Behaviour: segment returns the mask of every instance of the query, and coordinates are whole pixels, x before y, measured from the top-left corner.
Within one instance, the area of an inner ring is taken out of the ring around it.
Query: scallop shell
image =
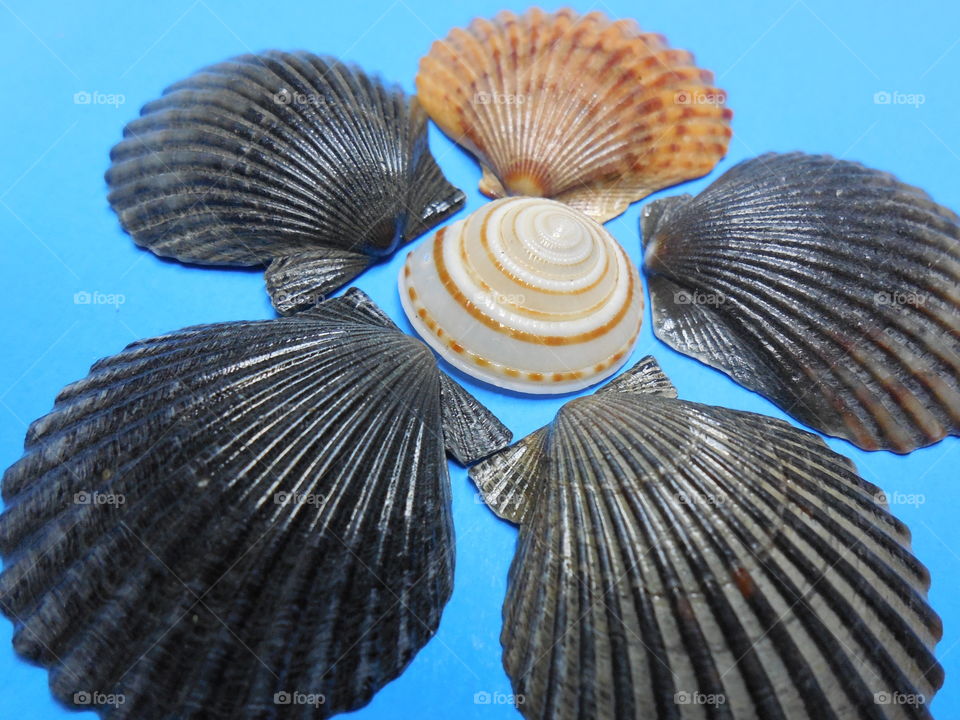
[[[656,201],[644,208],[641,224],[656,335],[671,346],[725,372],[741,384],[768,397],[788,413],[817,430],[847,439],[862,448],[908,452],[960,431],[960,222],[953,212],[934,203],[923,190],[903,184],[889,174],[826,156],[769,154],[738,164],[695,198],[684,196]]]
[[[632,20],[612,21],[597,11],[582,16],[569,9],[550,14],[534,8],[522,16],[503,11],[492,21],[476,19],[465,29],[455,29],[422,59],[417,80],[418,95],[429,116],[452,138],[476,156],[484,169],[480,190],[489,196],[524,195],[551,197],[571,205],[602,222],[618,215],[631,203],[659,189],[708,173],[726,152],[731,133],[725,93],[713,86],[713,73],[696,67],[691,53],[670,49],[662,35],[642,32]]]
[[[506,445],[510,433],[469,395],[440,373],[428,348],[398,331],[362,293],[353,291],[288,319],[198,326],[134,344],[118,355],[96,363],[88,377],[63,389],[52,412],[29,427],[25,455],[4,475],[0,546],[7,563],[0,580],[0,609],[16,622],[14,647],[22,655],[49,668],[51,689],[62,702],[98,710],[103,718],[203,720],[325,717],[366,704],[377,690],[400,673],[433,634],[452,588],[454,553],[449,484],[443,447],[467,462]]]
[[[464,195],[445,180],[427,146],[426,116],[417,101],[365,74],[359,68],[307,53],[270,51],[261,55],[245,55],[207,68],[169,88],[124,129],[124,139],[110,153],[113,163],[106,176],[110,189],[109,201],[135,242],[161,256],[208,265],[267,266],[267,287],[276,308],[287,314],[346,284],[369,265],[434,226],[463,206]]]
[[[572,208],[552,200],[508,197],[485,205],[465,219],[443,228],[409,255],[398,279],[402,304],[413,327],[440,355],[461,371],[494,385],[528,393],[559,393],[581,389],[614,373],[627,359],[639,333],[643,312],[642,289],[638,272],[624,250],[604,228]]]
[[[932,651],[942,634],[940,620],[926,602],[929,573],[909,551],[909,530],[888,513],[880,489],[858,477],[852,464],[813,435],[769,417],[679,400],[652,358],[646,358],[621,379],[596,394],[566,403],[552,424],[469,470],[497,514],[522,524],[504,606],[504,662],[524,717],[539,720],[724,717],[733,719],[930,718],[927,706],[944,678]],[[884,695],[905,702],[880,704]]]

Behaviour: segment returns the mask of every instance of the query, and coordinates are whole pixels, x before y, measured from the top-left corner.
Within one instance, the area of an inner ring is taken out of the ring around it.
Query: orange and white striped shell
[[[629,358],[643,319],[643,294],[637,269],[622,247],[603,227],[573,208],[552,200],[532,198],[508,198],[489,203],[466,218],[444,228],[409,254],[399,280],[402,305],[413,327],[443,358],[462,371],[491,384],[518,391],[537,394],[564,393],[584,388],[613,374]]]
[[[534,8],[521,17],[504,10],[494,20],[476,19],[466,28],[454,29],[445,40],[437,41],[421,62],[416,82],[419,99],[433,120],[450,136],[476,156],[485,170],[479,189],[489,196],[522,195],[549,197],[565,202],[602,222],[618,215],[631,203],[659,189],[707,174],[725,154],[731,133],[725,93],[713,86],[713,73],[696,67],[691,53],[669,48],[663,35],[642,32],[633,20],[612,21],[599,11],[580,16],[569,8],[552,14]]]

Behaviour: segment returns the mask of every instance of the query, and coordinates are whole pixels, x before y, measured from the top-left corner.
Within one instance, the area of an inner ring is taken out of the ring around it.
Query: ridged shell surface
[[[637,270],[625,251],[604,228],[583,214],[559,202],[533,198],[507,198],[489,203],[466,218],[443,228],[409,254],[399,280],[401,301],[412,326],[439,353],[461,371],[497,386],[528,393],[560,393],[580,389],[608,377],[627,361],[639,331],[643,312],[642,288]]]
[[[63,389],[52,412],[30,425],[24,456],[4,475],[0,546],[6,565],[0,579],[0,609],[15,622],[14,646],[20,654],[49,668],[51,689],[59,700],[115,720],[208,720],[321,718],[364,705],[379,688],[399,674],[434,633],[453,583],[454,547],[445,448],[467,462],[506,445],[510,434],[468,394],[439,373],[429,349],[396,329],[362,293],[351,292],[289,319],[199,326],[133,344],[118,355],[96,363],[88,377]]]
[[[926,193],[885,173],[830,156],[796,154],[768,154],[736,165],[697,197],[672,197],[645,206],[641,223],[655,334],[674,348],[721,370],[745,386],[764,395],[799,420],[822,432],[848,439],[861,448],[907,452],[960,432],[960,222],[954,213],[932,201]]]
[[[428,150],[425,113],[416,101],[355,67],[304,52],[271,51],[258,55],[246,55],[211,66],[169,88],[124,129],[124,140],[111,151],[112,166],[107,173],[111,204],[134,241],[159,255],[202,264],[267,266],[268,289],[277,308],[285,313],[316,302],[401,245],[434,226],[462,206],[464,195],[446,181]]]
[[[480,189],[489,196],[526,195],[550,197],[569,203],[601,222],[620,214],[631,203],[659,189],[708,173],[726,152],[731,132],[725,93],[714,86],[712,73],[697,67],[690,52],[670,48],[662,35],[642,32],[632,20],[611,20],[598,11],[580,15],[567,8],[551,14],[534,8],[522,16],[505,11],[492,20],[476,19],[466,28],[455,29],[422,59],[417,80],[417,94],[432,119],[453,139],[475,155],[485,169]]]
[[[909,551],[909,530],[889,514],[879,489],[858,477],[851,463],[828,449],[820,438],[768,417],[678,400],[651,357],[596,394],[566,403],[552,424],[469,470],[491,506],[502,516],[522,523],[504,606],[503,658],[523,715],[532,720],[656,719],[823,720],[930,718],[928,706],[944,677],[933,651],[942,634],[940,620],[926,602],[929,573]]]

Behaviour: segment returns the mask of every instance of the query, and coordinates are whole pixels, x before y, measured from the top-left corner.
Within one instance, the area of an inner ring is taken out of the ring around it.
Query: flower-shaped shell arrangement
[[[352,291],[289,318],[198,326],[140,342],[94,365],[89,376],[63,389],[52,412],[30,425],[23,458],[7,470],[2,483],[6,510],[0,518],[0,549],[7,563],[0,578],[0,609],[18,622],[13,644],[20,654],[50,668],[50,688],[64,703],[77,704],[76,692],[96,697],[124,696],[123,704],[96,703],[103,717],[113,720],[252,720],[256,718],[320,718],[359,707],[401,672],[436,630],[453,583],[454,550],[446,451],[467,463],[509,443],[509,432],[465,391],[438,371],[433,355],[421,342],[398,331],[363,293]],[[275,697],[287,692],[320,698],[317,704],[277,705]]]
[[[521,525],[504,605],[503,660],[517,696],[525,699],[517,708],[528,720],[676,720],[680,718],[781,719],[785,720],[930,718],[926,706],[944,680],[933,650],[942,635],[941,621],[925,600],[930,575],[909,550],[909,530],[889,514],[879,489],[857,476],[853,465],[813,435],[767,416],[682,401],[650,357],[600,391],[564,404],[551,424],[470,469],[470,473],[496,513]],[[879,694],[919,699],[911,704],[877,705]]]
[[[444,227],[410,254],[400,274],[400,294],[404,309],[415,330],[450,363],[468,374],[498,386],[529,393],[559,393],[577,390],[607,378],[626,362],[639,332],[643,311],[642,289],[637,269],[618,242],[600,225],[563,203],[537,198],[505,198],[485,205],[465,219]]]
[[[123,140],[111,152],[113,163],[106,176],[111,204],[135,242],[162,256],[209,265],[266,266],[267,287],[276,308],[284,314],[316,302],[407,242],[442,221],[462,206],[465,195],[446,181],[430,153],[426,135],[426,116],[416,100],[347,64],[307,53],[271,51],[260,55],[246,55],[209,67],[167,89],[162,97],[144,106],[141,117],[126,126]]]
[[[642,32],[632,20],[612,21],[597,11],[581,16],[569,9],[550,14],[534,8],[522,16],[503,11],[493,20],[476,19],[465,29],[455,29],[422,59],[417,80],[418,97],[433,120],[452,138],[476,156],[484,168],[480,190],[489,196],[526,195],[550,197],[570,204],[601,222],[620,214],[631,203],[659,189],[708,173],[726,152],[731,133],[724,92],[713,86],[713,74],[696,66],[691,53],[669,48],[663,36]]]

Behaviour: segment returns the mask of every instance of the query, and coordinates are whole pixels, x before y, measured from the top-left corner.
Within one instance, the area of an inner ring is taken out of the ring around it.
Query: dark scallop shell
[[[15,622],[14,646],[18,653],[49,668],[52,692],[66,704],[97,709],[104,718],[226,720],[264,718],[320,718],[362,706],[387,682],[398,676],[435,631],[453,584],[454,547],[445,448],[466,463],[509,443],[509,432],[468,394],[438,371],[433,355],[422,343],[398,331],[363,293],[352,291],[290,318],[198,326],[140,342],[94,365],[88,377],[63,389],[51,414],[31,424],[24,456],[4,475],[0,547],[7,564],[0,578],[0,609]]]
[[[644,208],[641,223],[655,334],[671,346],[725,372],[741,384],[768,397],[789,414],[819,431],[847,439],[862,448],[908,452],[960,432],[960,222],[953,212],[933,202],[922,190],[902,183],[889,174],[830,157],[798,154],[766,155],[736,165],[695,198],[684,196],[655,201]]]
[[[942,634],[940,620],[926,602],[929,573],[909,551],[909,530],[889,514],[879,489],[858,477],[851,462],[831,451],[817,436],[766,416],[681,401],[653,359],[648,357],[599,393],[567,402],[551,425],[471,468],[470,474],[495,512],[522,525],[504,604],[503,657],[522,715],[539,720],[722,718],[776,720],[874,718],[929,718],[927,705],[944,678],[932,650]]]
[[[347,283],[371,264],[442,221],[463,205],[465,195],[446,181],[427,147],[427,117],[416,100],[347,64],[307,53],[270,51],[260,55],[246,55],[212,66],[168,88],[160,98],[145,105],[139,118],[126,125],[124,139],[111,152],[112,165],[106,175],[110,203],[135,241],[159,255],[204,265],[267,266],[267,287],[276,309],[288,314]]]

